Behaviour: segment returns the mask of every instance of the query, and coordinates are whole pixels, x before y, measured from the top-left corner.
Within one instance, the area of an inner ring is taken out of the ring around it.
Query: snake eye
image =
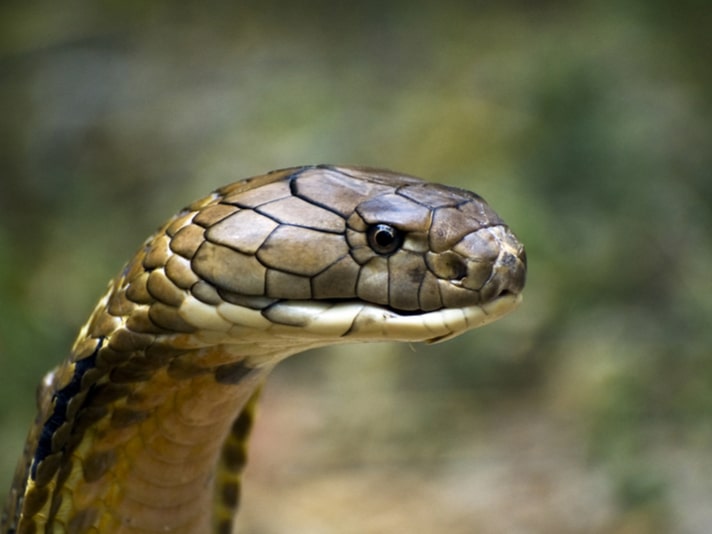
[[[369,228],[367,234],[368,242],[373,251],[379,254],[386,255],[391,254],[397,250],[401,245],[403,241],[402,233],[396,228],[388,224],[378,223]]]

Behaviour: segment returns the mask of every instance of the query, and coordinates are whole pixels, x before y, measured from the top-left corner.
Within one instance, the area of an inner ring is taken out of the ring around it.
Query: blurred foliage
[[[524,306],[510,318],[445,344],[429,347],[382,346],[323,351],[284,362],[267,389],[262,427],[255,437],[254,502],[248,481],[244,527],[252,532],[315,531],[343,532],[396,531],[425,532],[709,532],[712,528],[712,357],[712,236],[710,7],[700,1],[505,2],[381,3],[182,2],[3,2],[0,6],[0,445],[0,483],[6,487],[33,411],[35,384],[61,358],[107,282],[151,230],[182,205],[220,185],[275,168],[315,162],[352,163],[386,167],[476,190],[491,202],[527,246],[531,269]],[[302,518],[305,492],[327,501],[334,517],[323,511]],[[274,451],[269,436],[294,435],[285,452]],[[399,512],[395,517],[368,498],[372,492]],[[263,492],[275,476],[290,482]],[[354,515],[353,498],[370,514]]]

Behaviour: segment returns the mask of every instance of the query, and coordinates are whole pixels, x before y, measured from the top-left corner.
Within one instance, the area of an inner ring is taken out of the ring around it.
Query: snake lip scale
[[[80,332],[67,359],[43,378],[38,391],[38,414],[30,429],[0,523],[0,534],[70,534],[231,533],[240,500],[242,471],[246,461],[247,442],[261,385],[279,360],[310,348],[343,343],[383,341],[441,342],[498,319],[519,306],[526,275],[525,249],[501,218],[477,194],[390,171],[361,167],[317,165],[284,169],[230,184],[187,206],[151,236],[115,278]]]

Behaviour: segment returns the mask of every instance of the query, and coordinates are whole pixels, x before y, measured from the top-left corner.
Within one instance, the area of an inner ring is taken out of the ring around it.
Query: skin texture
[[[279,360],[309,348],[339,343],[392,340],[430,342],[444,340],[497,319],[518,305],[525,280],[526,261],[523,247],[495,212],[476,194],[381,170],[349,167],[316,166],[286,169],[226,186],[185,208],[148,240],[114,280],[78,336],[69,359],[46,376],[39,391],[39,413],[29,435],[8,500],[0,533],[64,532],[79,533],[230,533],[239,501],[240,478],[253,411],[260,385]]]

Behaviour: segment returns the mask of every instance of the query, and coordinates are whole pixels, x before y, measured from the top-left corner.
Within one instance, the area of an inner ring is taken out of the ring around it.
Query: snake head
[[[313,345],[352,341],[404,340],[437,342],[494,320],[517,307],[525,281],[526,259],[524,248],[508,227],[480,196],[465,190],[426,182],[414,177],[377,169],[320,165],[286,169],[232,184],[189,206],[147,243],[144,250],[125,271],[125,288],[114,292],[150,309],[139,316],[168,331],[196,332],[219,331],[240,339],[264,337],[264,332]],[[151,328],[134,320],[132,329]]]

